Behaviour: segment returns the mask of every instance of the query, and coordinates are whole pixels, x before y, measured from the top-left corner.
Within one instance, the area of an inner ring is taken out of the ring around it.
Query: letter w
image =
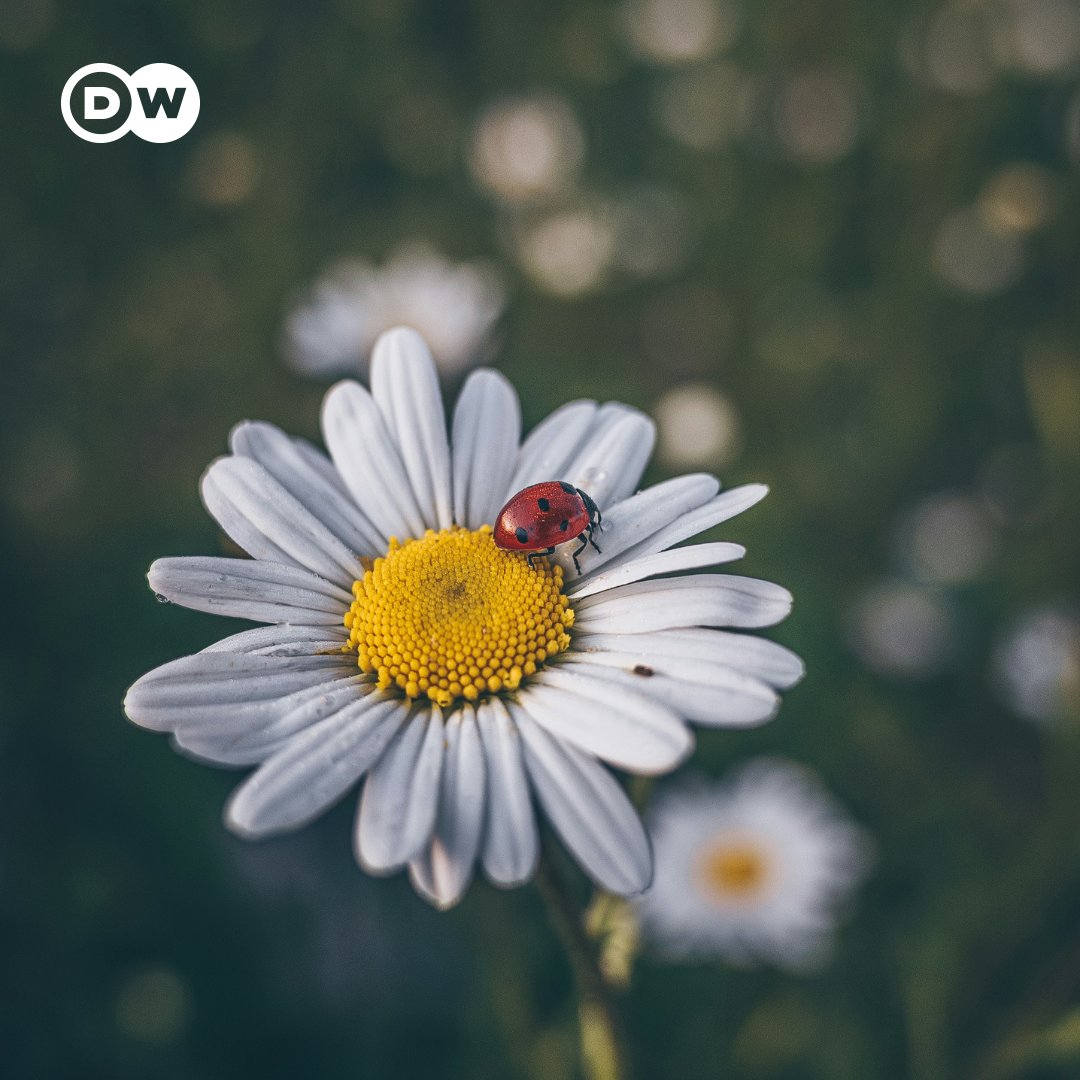
[[[152,99],[147,88],[139,87],[138,92],[144,113],[148,119],[156,116],[158,112],[163,110],[167,118],[175,119],[178,115],[187,87],[178,87],[170,95],[163,86],[155,90]]]

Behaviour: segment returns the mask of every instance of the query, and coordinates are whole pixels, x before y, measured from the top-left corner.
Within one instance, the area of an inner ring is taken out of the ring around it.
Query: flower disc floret
[[[769,859],[760,846],[748,838],[725,838],[709,846],[701,855],[699,861],[699,881],[705,895],[713,902],[726,902],[748,900],[760,894],[770,875]]]
[[[477,530],[455,529],[425,532],[424,537],[401,544],[393,537],[386,556],[378,559],[352,587],[354,600],[344,619],[361,671],[377,674],[379,688],[396,687],[410,699],[425,696],[445,708],[458,699],[470,700],[516,688],[549,658],[568,648],[574,613],[562,591],[563,569],[540,558],[531,565],[524,556],[497,549],[489,526]]]

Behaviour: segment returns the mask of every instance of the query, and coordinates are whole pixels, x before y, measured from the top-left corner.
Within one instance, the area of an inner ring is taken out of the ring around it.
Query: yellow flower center
[[[704,891],[711,899],[722,902],[749,900],[762,890],[770,874],[769,860],[760,847],[747,840],[739,839],[729,839],[712,845],[703,854],[699,861],[698,877]]]
[[[427,532],[424,537],[401,545],[392,537],[387,555],[379,559],[352,588],[354,600],[344,619],[361,671],[377,673],[379,688],[398,687],[409,699],[425,695],[443,708],[460,699],[474,700],[481,696],[515,689],[546,660],[569,647],[573,613],[562,590],[563,569],[539,557],[531,567],[525,556],[496,548],[490,526],[474,531],[459,529]]]

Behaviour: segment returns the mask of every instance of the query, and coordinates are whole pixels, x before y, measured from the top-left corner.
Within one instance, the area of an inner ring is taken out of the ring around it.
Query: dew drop
[[[168,603],[170,602],[169,598],[165,595],[160,593],[155,593],[155,599],[160,603]]]

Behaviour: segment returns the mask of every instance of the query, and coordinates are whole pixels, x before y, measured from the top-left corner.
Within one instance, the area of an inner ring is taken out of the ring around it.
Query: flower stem
[[[578,996],[578,1015],[583,1069],[588,1080],[630,1080],[629,1063],[617,1008],[610,988],[603,977],[594,948],[584,930],[581,912],[564,879],[548,853],[541,861],[536,883],[554,929],[562,942],[572,969]]]

